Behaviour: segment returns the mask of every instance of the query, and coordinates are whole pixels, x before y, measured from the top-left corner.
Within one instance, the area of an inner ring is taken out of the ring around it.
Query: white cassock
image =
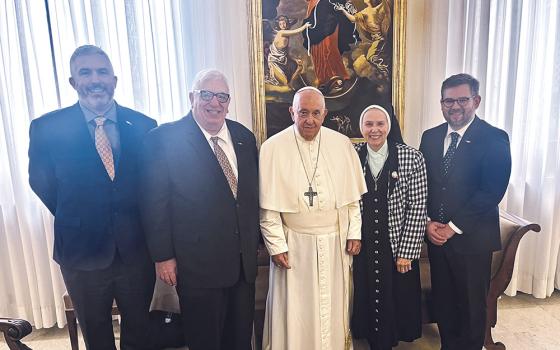
[[[352,345],[349,330],[351,289],[350,291],[352,258],[346,251],[346,239],[361,239],[360,197],[367,190],[358,156],[349,139],[345,136],[324,127],[313,141],[305,141],[292,126],[268,139],[260,149],[260,187],[261,229],[270,255],[287,252],[291,269],[278,268],[271,261],[270,268],[269,290],[267,299],[263,337],[263,350],[290,350],[294,349],[319,350],[337,350],[350,349]],[[318,168],[312,182],[313,191],[317,193],[311,207],[309,197],[303,194],[309,190],[308,178],[312,178],[316,163]],[[299,153],[295,140],[299,143]]]

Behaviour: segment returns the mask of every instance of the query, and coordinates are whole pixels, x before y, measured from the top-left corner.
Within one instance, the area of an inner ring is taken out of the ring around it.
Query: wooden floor
[[[504,296],[499,300],[498,323],[493,332],[494,339],[505,344],[508,350],[560,350],[560,291],[557,290],[549,299],[537,299],[525,294],[519,294],[515,297]],[[70,350],[67,329],[51,328],[36,330],[25,338],[26,344],[34,350]],[[439,349],[439,342],[437,329],[436,325],[426,325],[423,329],[423,337],[411,344],[403,343],[393,349],[402,350],[431,350]],[[361,344],[355,344],[355,350],[368,350],[367,345]],[[7,350],[8,348],[3,339],[0,339],[0,350]],[[80,335],[80,349],[85,349],[83,342]],[[117,338],[118,336],[118,325],[114,324]]]

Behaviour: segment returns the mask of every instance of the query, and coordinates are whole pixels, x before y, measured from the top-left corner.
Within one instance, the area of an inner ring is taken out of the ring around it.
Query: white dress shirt
[[[444,140],[444,144],[443,155],[445,156],[446,153],[451,143],[452,139],[450,133],[455,132],[460,135],[459,136],[457,144],[457,148],[458,147],[463,138],[464,135],[469,126],[471,125],[474,120],[474,117],[470,122],[458,130],[454,130],[448,125],[447,135],[446,136]],[[447,222],[451,228],[452,229],[458,234],[462,234],[464,232],[456,226],[452,221]]]
[[[458,147],[463,138],[464,135],[469,126],[471,125],[474,120],[474,117],[470,122],[460,129],[458,130],[453,130],[448,123],[448,128],[446,136],[444,140],[444,144],[443,155],[445,156],[447,149],[448,149],[452,139],[450,133],[455,132],[460,135],[459,136],[457,144],[457,148]]]

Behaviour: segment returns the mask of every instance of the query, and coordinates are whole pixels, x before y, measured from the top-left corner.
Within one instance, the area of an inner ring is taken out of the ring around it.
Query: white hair
[[[385,116],[387,120],[388,128],[388,132],[390,131],[391,127],[391,119],[389,113],[382,107],[378,105],[370,105],[364,109],[360,116],[359,122],[360,130],[362,129],[364,116],[369,111],[375,109],[380,110]]]
[[[198,90],[202,84],[204,82],[208,80],[221,80],[225,83],[229,91],[229,84],[226,76],[220,71],[216,69],[205,69],[198,72],[194,78],[191,91]]]

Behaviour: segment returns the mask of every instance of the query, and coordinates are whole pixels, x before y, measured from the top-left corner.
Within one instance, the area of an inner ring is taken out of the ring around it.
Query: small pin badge
[[[471,140],[465,140],[465,142],[470,144],[471,142]]]
[[[243,143],[241,142],[237,142],[238,145],[243,145]]]
[[[132,125],[133,124],[129,121],[127,120],[124,122],[128,125]]]

